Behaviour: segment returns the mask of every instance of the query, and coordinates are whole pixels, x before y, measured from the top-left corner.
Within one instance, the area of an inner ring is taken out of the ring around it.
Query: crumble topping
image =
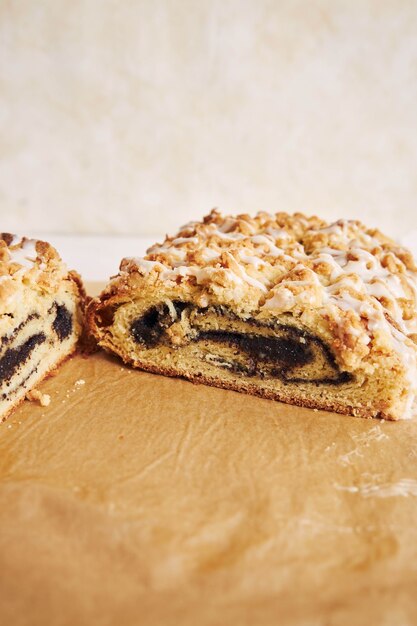
[[[8,311],[9,307],[13,305],[13,300],[18,297],[22,284],[28,285],[40,291],[47,292],[53,292],[68,274],[67,268],[56,251],[49,243],[24,237],[3,233],[0,237],[0,301],[1,309],[0,313]]]
[[[38,402],[41,407],[48,407],[51,401],[51,398],[49,394],[46,394],[36,389],[31,389],[26,395],[26,399],[33,402]]]
[[[180,282],[193,280],[202,286],[213,281],[227,286],[231,284],[257,290],[258,307],[284,312],[294,311],[299,305],[317,307],[333,305],[340,309],[340,314],[350,310],[366,320],[371,332],[384,324],[382,318],[407,336],[417,333],[417,268],[410,253],[376,231],[367,229],[357,221],[340,220],[330,225],[317,218],[307,218],[301,214],[289,215],[281,213],[274,215],[259,213],[254,217],[243,215],[234,218],[222,216],[215,210],[202,222],[193,222],[183,227],[177,237],[167,237],[163,243],[152,246],[144,258],[123,259],[121,272],[136,270],[142,274],[154,273],[160,281]]]

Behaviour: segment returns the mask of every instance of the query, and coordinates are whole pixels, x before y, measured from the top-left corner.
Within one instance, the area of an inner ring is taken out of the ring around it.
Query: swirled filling
[[[153,306],[141,316],[133,320],[130,325],[131,338],[143,349],[148,350],[162,346],[167,346],[175,350],[185,347],[200,359],[214,366],[229,370],[240,375],[276,378],[289,382],[306,382],[340,384],[347,382],[351,379],[351,375],[340,370],[328,346],[319,338],[306,331],[301,330],[289,324],[265,324],[253,319],[242,320],[224,306],[199,308],[187,303],[176,301]]]

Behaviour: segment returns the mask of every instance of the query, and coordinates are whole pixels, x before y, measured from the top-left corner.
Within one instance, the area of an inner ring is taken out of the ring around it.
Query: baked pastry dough
[[[82,303],[84,299],[84,292],[79,277],[73,272],[68,271],[53,247],[46,242],[17,237],[9,234],[0,234],[0,420],[5,418],[10,411],[23,400],[26,394],[30,391],[64,359],[74,351],[82,330]]]
[[[102,347],[119,355],[125,362],[141,369],[244,392],[299,405],[366,417],[403,418],[411,416],[417,383],[417,314],[416,310],[417,270],[410,253],[376,230],[367,229],[360,222],[340,220],[330,225],[316,217],[286,213],[228,216],[213,212],[201,222],[192,222],[181,229],[178,234],[150,248],[144,258],[127,258],[122,261],[119,274],[109,284],[100,297],[90,302],[87,324]]]

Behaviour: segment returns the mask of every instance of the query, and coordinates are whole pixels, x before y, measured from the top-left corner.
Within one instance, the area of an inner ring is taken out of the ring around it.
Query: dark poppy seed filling
[[[56,313],[56,315],[54,320],[52,326],[57,335],[59,340],[63,341],[70,336],[73,327],[72,320],[72,314],[65,305],[54,302]]]
[[[34,319],[40,319],[40,314],[33,312],[23,321],[16,327],[10,335],[6,335],[1,338],[1,346],[2,348],[11,343],[17,336],[20,332],[28,323]]]
[[[155,348],[159,345],[170,345],[170,341],[165,331],[180,319],[183,311],[194,314],[194,318],[190,320],[191,331],[189,337],[189,342],[208,342],[232,348],[236,358],[225,359],[222,355],[211,354],[205,358],[215,365],[248,376],[274,377],[289,382],[303,382],[341,384],[350,381],[351,377],[348,373],[340,371],[331,352],[321,339],[292,326],[280,324],[274,326],[264,325],[256,320],[240,320],[250,327],[252,332],[241,332],[233,330],[201,328],[194,324],[199,317],[203,318],[208,309],[194,307],[185,303],[173,301],[171,308],[164,303],[152,307],[131,323],[130,332],[135,342],[147,349]],[[323,374],[317,378],[310,373],[307,378],[300,377],[299,369],[314,363],[317,356],[324,365]],[[239,320],[237,316],[225,307],[215,307],[210,310],[220,319]],[[276,330],[279,336],[258,334],[256,329]]]
[[[263,337],[263,336],[215,330],[216,331],[204,331],[199,333],[199,338],[219,342],[226,342],[235,345],[244,351],[252,358],[262,361],[274,361],[279,359],[282,364],[290,366],[299,365],[304,365],[312,361],[313,354],[308,344],[303,344],[294,339],[288,338]]]
[[[10,380],[17,369],[26,362],[35,347],[45,342],[46,338],[45,334],[42,332],[33,335],[18,347],[7,349],[0,360],[0,380],[1,382]]]
[[[155,347],[160,341],[164,330],[170,326],[174,321],[170,315],[167,305],[164,304],[152,307],[141,317],[133,321],[130,328],[131,334],[136,342],[142,344],[147,348]]]
[[[20,381],[18,387],[10,392],[1,394],[1,399],[4,400],[7,398],[11,399],[10,398],[16,395],[19,391],[38,370],[39,362],[36,365],[23,380]]]
[[[211,341],[228,344],[237,348],[241,351],[247,354],[249,366],[245,373],[251,375],[256,375],[259,363],[271,364],[279,363],[281,370],[305,365],[313,360],[314,355],[308,343],[301,343],[296,339],[288,337],[266,337],[258,335],[244,334],[233,332],[214,330],[216,331],[204,331],[199,333],[198,339],[205,339]],[[273,374],[277,375],[274,369]]]

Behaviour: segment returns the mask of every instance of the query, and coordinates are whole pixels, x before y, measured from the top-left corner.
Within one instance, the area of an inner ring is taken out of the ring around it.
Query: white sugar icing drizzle
[[[221,254],[222,253],[211,248],[206,248],[202,253],[202,258],[204,262],[209,262],[213,260],[214,259],[218,259]]]
[[[250,238],[253,244],[258,245],[266,246],[269,254],[273,256],[280,256],[284,255],[283,249],[276,246],[275,241],[270,235],[265,234],[261,235],[255,235]]]
[[[154,268],[164,268],[164,266],[159,262],[137,257],[126,257],[123,261],[129,262],[133,262],[139,269],[143,271],[143,273],[147,273],[151,272]]]
[[[21,247],[11,249],[9,248],[9,254],[10,262],[15,263],[20,265],[24,268],[29,269],[33,266],[35,262],[37,257],[36,246],[36,241],[34,240],[22,239],[16,236],[15,235],[10,245],[12,246],[21,245]]]

